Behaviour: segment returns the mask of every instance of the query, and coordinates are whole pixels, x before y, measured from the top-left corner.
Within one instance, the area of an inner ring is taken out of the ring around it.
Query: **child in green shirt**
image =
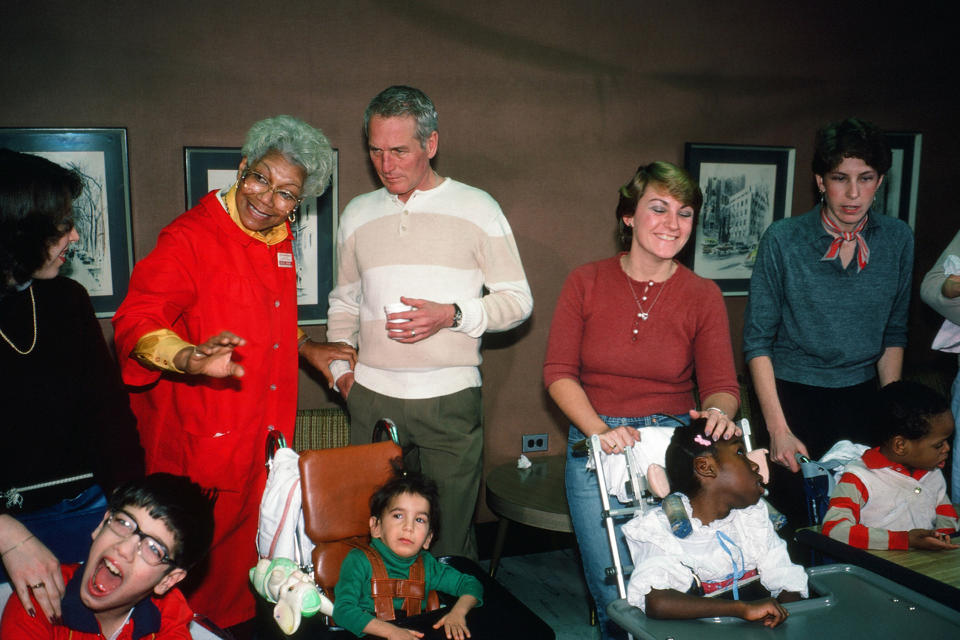
[[[401,472],[374,493],[370,500],[370,518],[371,544],[369,549],[353,549],[345,558],[335,590],[334,621],[357,636],[369,634],[391,639],[413,639],[422,637],[423,633],[399,627],[387,621],[393,619],[394,609],[406,607],[407,613],[419,613],[425,606],[426,594],[433,590],[458,596],[456,603],[435,623],[434,628],[443,627],[447,637],[459,640],[470,637],[465,618],[468,611],[482,602],[482,586],[477,579],[439,562],[426,550],[439,534],[438,488],[433,481],[420,473]],[[394,597],[385,608],[382,603],[380,616],[375,615],[376,607],[373,596],[374,566],[370,563],[383,564],[390,579],[402,581],[399,588],[408,594],[410,585],[404,583],[420,574],[423,584],[423,599]]]

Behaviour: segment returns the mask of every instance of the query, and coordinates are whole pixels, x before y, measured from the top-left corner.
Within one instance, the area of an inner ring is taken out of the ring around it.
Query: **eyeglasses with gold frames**
[[[241,175],[240,186],[244,193],[250,195],[258,195],[268,192],[272,192],[272,203],[275,209],[284,214],[290,213],[297,209],[302,201],[302,198],[297,196],[288,190],[276,187],[262,174],[252,169],[245,169]]]

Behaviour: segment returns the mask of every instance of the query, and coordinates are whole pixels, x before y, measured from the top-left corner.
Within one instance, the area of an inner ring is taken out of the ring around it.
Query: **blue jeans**
[[[609,620],[606,609],[608,604],[619,597],[615,580],[606,580],[605,569],[614,565],[602,516],[602,505],[596,472],[585,468],[587,457],[573,455],[572,446],[587,437],[572,424],[569,431],[565,476],[566,494],[572,521],[580,552],[587,585],[595,603],[602,638],[622,638],[627,636],[616,624]],[[673,427],[689,424],[689,415],[673,417],[659,415],[629,418],[600,417],[609,427],[628,426],[639,428],[654,426]],[[614,524],[621,563],[631,564],[630,555],[621,531],[623,521]],[[624,507],[615,496],[610,496],[611,508]]]
[[[107,502],[103,492],[98,485],[94,485],[75,497],[36,511],[24,514],[8,513],[22,524],[55,555],[61,564],[85,562],[92,542],[91,534],[102,520],[107,508]],[[7,582],[9,578],[1,562],[0,565],[0,582]]]

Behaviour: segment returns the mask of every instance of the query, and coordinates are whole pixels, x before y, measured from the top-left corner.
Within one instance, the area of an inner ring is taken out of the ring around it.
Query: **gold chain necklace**
[[[638,297],[635,291],[629,276],[624,270],[624,275],[626,279],[627,283],[638,309],[634,322],[631,341],[636,342],[638,338],[640,323],[641,320],[645,322],[648,318],[652,310],[666,286],[667,282],[664,281],[656,296],[648,309],[644,311],[641,305],[641,301]],[[642,299],[645,301],[647,297],[645,293],[655,284],[651,279],[647,284],[642,294]]]
[[[18,353],[22,355],[27,355],[31,353],[35,347],[37,339],[37,313],[34,295],[31,284],[29,288],[30,293],[33,317],[33,339],[31,345],[25,351],[20,349],[3,333],[2,329],[0,329],[0,336]]]

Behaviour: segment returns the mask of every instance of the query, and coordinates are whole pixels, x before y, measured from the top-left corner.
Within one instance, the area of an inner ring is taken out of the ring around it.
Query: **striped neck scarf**
[[[824,229],[833,239],[827,251],[821,260],[826,261],[832,260],[839,256],[842,264],[845,268],[856,251],[857,259],[858,273],[864,269],[868,263],[870,252],[865,240],[861,233],[867,222],[869,216],[864,217],[853,231],[848,232],[841,229],[821,210],[821,222]]]

